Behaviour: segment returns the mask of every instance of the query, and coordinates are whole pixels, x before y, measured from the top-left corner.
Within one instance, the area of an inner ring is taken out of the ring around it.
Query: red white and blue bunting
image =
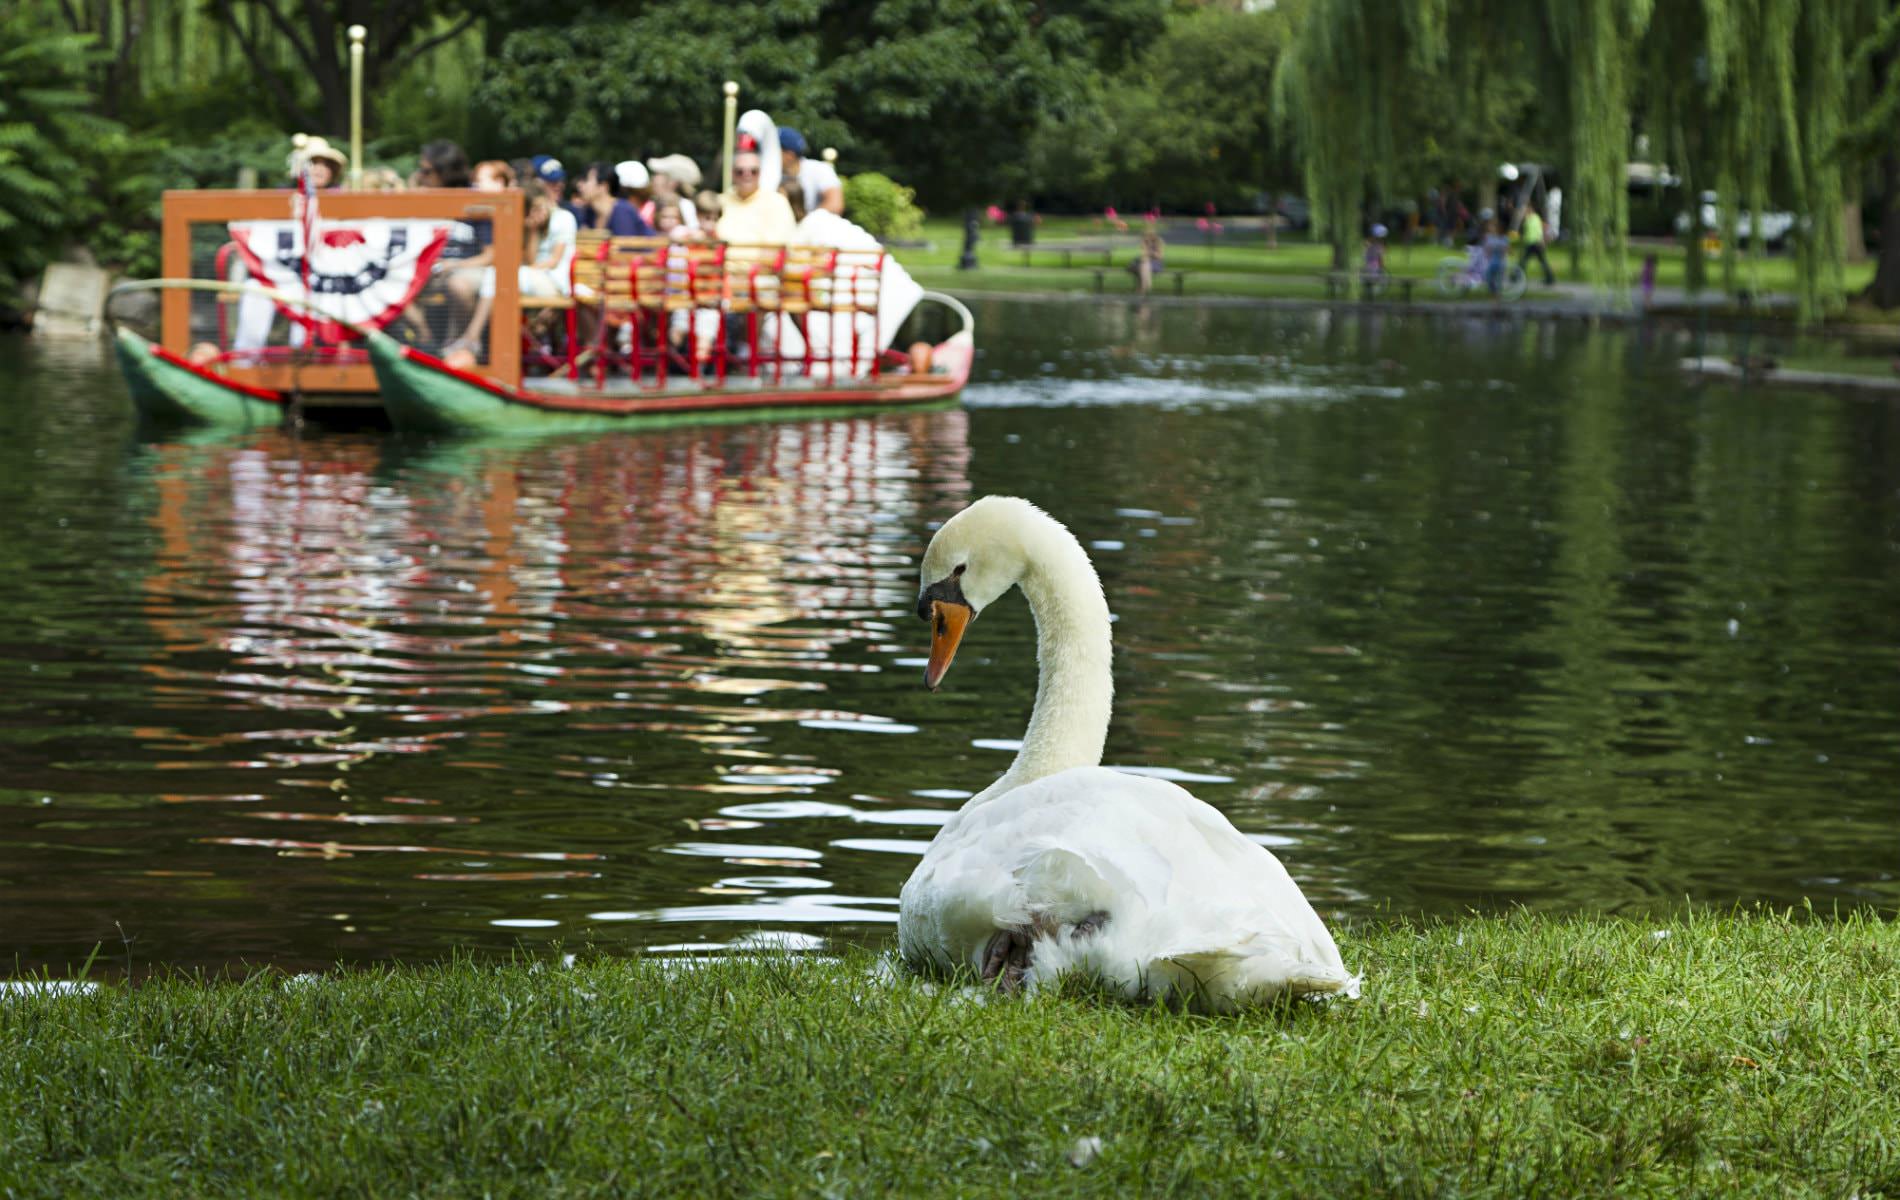
[[[310,310],[279,305],[279,309],[321,341],[338,343],[359,336],[342,322],[379,329],[396,319],[424,287],[449,238],[450,225],[441,221],[369,220],[324,221],[316,226],[306,261],[306,223],[297,220],[231,222],[228,229],[251,277],[263,285],[308,299]]]

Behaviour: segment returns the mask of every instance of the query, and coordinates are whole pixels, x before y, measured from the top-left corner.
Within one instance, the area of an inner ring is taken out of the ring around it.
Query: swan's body
[[[939,832],[901,893],[899,951],[912,964],[942,970],[962,968],[1031,988],[1075,969],[1100,978],[1131,999],[1173,998],[1218,1012],[1283,995],[1338,992],[1353,983],[1326,928],[1279,861],[1214,809],[1174,784],[1099,767],[1112,699],[1108,609],[1088,556],[1064,527],[1025,501],[989,496],[944,524],[926,553],[919,611],[937,623],[928,682],[936,685],[968,619],[1012,586],[1022,586],[1037,621],[1040,675],[1036,707],[1017,758],[1003,777],[967,802]]]

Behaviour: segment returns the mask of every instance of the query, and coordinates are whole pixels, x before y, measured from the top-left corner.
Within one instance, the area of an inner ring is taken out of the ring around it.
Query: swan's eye
[[[967,568],[967,564],[958,564],[953,571],[953,577],[959,577],[964,574]]]

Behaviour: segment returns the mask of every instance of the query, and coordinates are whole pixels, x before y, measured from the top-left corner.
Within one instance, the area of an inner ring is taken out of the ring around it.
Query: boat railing
[[[523,298],[524,311],[563,310],[565,342],[558,349],[525,328],[524,362],[547,373],[596,387],[631,382],[662,389],[681,376],[711,386],[724,386],[733,374],[782,384],[787,374],[832,381],[848,376],[878,378],[887,362],[876,336],[885,250],[792,245],[767,245],[604,235],[583,230],[571,262],[566,296]]]

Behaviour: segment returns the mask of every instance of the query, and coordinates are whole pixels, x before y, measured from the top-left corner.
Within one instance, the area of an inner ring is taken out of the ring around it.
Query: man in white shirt
[[[783,162],[783,177],[788,180],[797,180],[804,194],[806,213],[822,210],[841,215],[845,208],[841,181],[834,168],[827,162],[807,156],[807,144],[801,133],[794,128],[781,126],[778,130],[779,141]]]

